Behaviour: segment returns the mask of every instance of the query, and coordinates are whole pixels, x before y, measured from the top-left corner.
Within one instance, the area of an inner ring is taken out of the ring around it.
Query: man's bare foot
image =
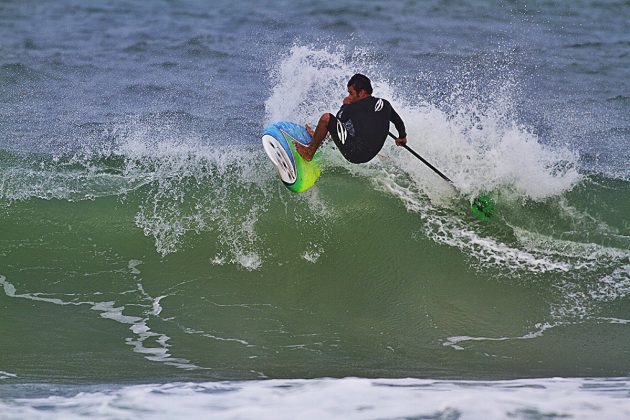
[[[307,124],[305,124],[305,127],[310,136],[313,137],[314,133],[314,132],[311,127]]]
[[[293,145],[294,145],[296,150],[305,160],[310,161],[312,160],[313,156],[313,154],[308,146],[304,146],[304,145],[296,141],[293,141]]]

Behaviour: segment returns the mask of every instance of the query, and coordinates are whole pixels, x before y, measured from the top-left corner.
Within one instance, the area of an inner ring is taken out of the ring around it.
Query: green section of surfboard
[[[305,160],[297,151],[292,142],[288,142],[289,146],[291,150],[295,164],[297,177],[295,182],[291,185],[286,184],[288,189],[298,193],[306,191],[312,187],[320,176],[320,170],[318,165],[318,161],[320,156],[320,151],[316,152],[314,158],[310,161]]]

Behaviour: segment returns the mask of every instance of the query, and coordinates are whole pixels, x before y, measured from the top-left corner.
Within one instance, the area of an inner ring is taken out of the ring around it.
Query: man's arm
[[[404,123],[401,118],[392,106],[391,111],[390,121],[395,125],[399,137],[395,141],[398,146],[402,146],[406,144],[407,140],[406,138],[407,136],[405,127]]]

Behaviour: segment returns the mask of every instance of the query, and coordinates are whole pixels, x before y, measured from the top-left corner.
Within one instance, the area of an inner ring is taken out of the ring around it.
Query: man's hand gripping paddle
[[[485,195],[481,195],[476,197],[471,204],[471,211],[475,216],[481,220],[490,220],[494,213],[495,204],[491,197]],[[421,156],[405,144],[403,147],[413,155],[420,160],[443,179],[451,184],[454,189],[459,192],[459,191],[451,179],[450,179]],[[392,138],[397,139],[391,132],[389,134]]]

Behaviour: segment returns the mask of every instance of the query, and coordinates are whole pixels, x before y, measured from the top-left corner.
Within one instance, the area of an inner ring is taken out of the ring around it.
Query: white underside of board
[[[262,136],[262,141],[265,151],[278,170],[282,181],[288,184],[293,184],[297,178],[295,169],[291,159],[286,152],[278,140],[270,135],[266,134]]]

